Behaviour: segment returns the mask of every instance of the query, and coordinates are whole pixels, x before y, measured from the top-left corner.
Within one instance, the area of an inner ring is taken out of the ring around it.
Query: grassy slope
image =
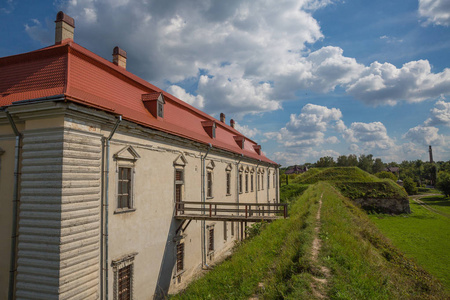
[[[417,262],[423,266],[437,277],[444,283],[448,290],[450,290],[450,256],[448,252],[450,248],[450,232],[448,229],[450,226],[450,219],[446,217],[430,212],[421,206],[412,201],[410,202],[412,213],[409,215],[391,216],[387,215],[371,215],[370,217],[383,232],[398,247],[410,257],[414,257]],[[432,207],[436,209],[440,209],[437,205]],[[424,201],[428,203],[434,201]],[[449,206],[440,206],[447,208]]]
[[[312,184],[316,183],[320,181],[337,182],[347,181],[356,182],[375,182],[380,181],[378,178],[356,167],[341,167],[337,168],[312,169],[298,177],[293,180],[297,183],[308,184]]]
[[[319,266],[311,262],[310,253],[313,236],[314,220],[320,196],[323,192],[322,221],[321,237],[323,241],[323,249],[320,255],[319,264],[324,264],[331,269],[332,275],[329,281],[329,298],[334,299],[443,299],[450,296],[442,291],[439,283],[410,260],[406,258],[383,237],[364,213],[343,197],[327,183],[318,183],[310,188],[292,204],[289,219],[276,221],[268,225],[259,235],[241,244],[234,255],[205,276],[189,286],[185,292],[174,297],[178,299],[248,299],[254,292],[266,299],[314,299],[310,286],[313,276],[321,276]],[[264,289],[257,289],[260,282],[264,282]]]
[[[421,200],[434,209],[442,212],[445,214],[450,215],[450,197],[446,197],[443,195],[439,195],[435,196],[429,196],[421,197],[420,200]]]

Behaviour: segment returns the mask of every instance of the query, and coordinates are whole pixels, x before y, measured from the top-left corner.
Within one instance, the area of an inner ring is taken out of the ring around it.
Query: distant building
[[[398,167],[386,167],[384,171],[386,171],[392,173],[398,177],[399,176],[399,172],[400,168]]]
[[[244,136],[234,128],[234,120],[227,125],[223,114],[219,121],[147,82],[126,70],[127,53],[116,46],[112,63],[73,42],[74,19],[59,11],[56,22],[55,44],[32,52],[0,58],[0,229],[0,299],[7,299],[8,293],[18,299],[148,299],[179,290],[200,271],[227,254],[237,240],[242,238],[246,221],[264,218],[270,204],[278,208],[279,192],[278,164],[266,157],[257,143]],[[228,207],[229,216],[225,218],[217,213],[215,202]],[[236,209],[243,203],[251,203],[244,215]],[[266,205],[257,212],[258,205]],[[199,204],[198,209],[189,206]]]
[[[295,166],[288,167],[286,171],[285,170],[285,174],[289,175],[292,174],[300,174],[305,172],[308,171],[308,167],[304,166],[300,166],[294,165]]]

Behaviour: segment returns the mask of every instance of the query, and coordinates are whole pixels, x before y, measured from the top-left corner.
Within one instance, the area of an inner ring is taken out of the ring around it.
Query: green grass
[[[333,184],[341,191],[341,193],[345,196],[351,199],[369,198],[390,199],[405,199],[405,202],[408,196],[405,190],[391,180],[387,179],[376,182],[337,182]]]
[[[288,184],[290,185],[285,185],[280,188],[281,200],[282,203],[289,203],[293,201],[307,189],[309,185],[304,184],[292,183]]]
[[[421,200],[434,209],[439,211],[450,216],[450,197],[445,197],[444,195],[440,195],[438,196],[429,196],[421,197],[420,200]]]
[[[265,225],[259,234],[241,243],[233,255],[204,276],[190,285],[185,291],[172,297],[176,299],[247,299],[257,293],[261,299],[315,299],[311,285],[313,277],[323,277],[320,266],[324,265],[331,270],[331,276],[328,280],[326,292],[329,299],[448,299],[450,295],[443,289],[441,283],[420,267],[412,260],[404,255],[386,239],[363,211],[353,205],[351,201],[344,197],[329,183],[321,182],[311,186],[290,205],[290,219],[276,221]],[[323,198],[320,236],[323,244],[317,263],[311,260],[312,241],[314,237],[315,216],[319,206],[319,200],[323,193]],[[448,249],[448,244],[441,244],[443,251]],[[450,265],[447,261],[440,261],[445,265]],[[263,282],[263,288],[257,287]],[[434,231],[429,235],[435,235]]]
[[[262,281],[268,273],[277,274],[285,278],[289,277],[292,267],[293,257],[301,256],[304,251],[304,245],[310,244],[311,236],[311,210],[315,204],[310,193],[306,192],[303,201],[296,201],[291,207],[291,217],[287,219],[281,219],[266,225],[259,235],[243,242],[238,246],[232,257],[228,259],[201,278],[193,283],[183,292],[172,297],[175,299],[248,299],[257,289],[258,283]]]
[[[410,201],[412,214],[408,215],[393,216],[387,215],[371,215],[370,218],[394,244],[408,256],[413,258],[426,269],[442,281],[448,290],[450,290],[450,257],[449,253],[450,245],[450,219],[446,217],[430,212],[415,202]],[[440,210],[448,212],[448,205],[449,199],[445,200],[441,197],[427,197],[424,201],[431,204],[436,203],[433,207]]]
[[[368,182],[375,182],[380,181],[380,179],[356,167],[333,167],[335,168],[312,169],[305,173],[299,176],[292,180],[297,183],[308,184],[312,184],[316,183],[320,181],[337,182],[345,181]]]

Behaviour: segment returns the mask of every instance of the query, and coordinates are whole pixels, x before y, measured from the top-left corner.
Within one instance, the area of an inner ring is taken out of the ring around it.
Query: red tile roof
[[[118,115],[122,115],[123,119],[148,127],[205,144],[211,143],[214,147],[233,152],[251,158],[274,164],[275,163],[263,155],[259,155],[253,146],[258,145],[246,137],[243,150],[240,148],[233,137],[243,135],[235,129],[217,120],[122,68],[106,60],[68,39],[59,44],[27,53],[0,58],[0,107],[6,107],[17,101],[60,95],[64,95],[66,100],[101,109]],[[158,120],[146,109],[142,100],[142,94],[152,94],[156,95],[163,94],[165,102],[163,119]],[[202,125],[202,121],[214,121],[216,125],[216,138],[211,138],[206,132]]]

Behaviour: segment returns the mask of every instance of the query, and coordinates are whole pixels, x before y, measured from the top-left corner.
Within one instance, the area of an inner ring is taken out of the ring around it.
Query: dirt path
[[[313,281],[311,284],[312,291],[314,296],[319,299],[324,299],[328,298],[326,295],[326,290],[328,279],[330,276],[330,271],[326,266],[319,265],[318,267],[320,272],[323,278],[318,277],[313,275]],[[322,198],[323,194],[321,194],[319,202],[319,208],[316,215],[316,224],[314,230],[315,232],[314,237],[311,254],[311,259],[316,266],[318,263],[318,255],[320,251],[321,247],[321,240],[319,236],[320,231],[321,227],[321,222],[320,220],[321,216]]]
[[[412,199],[412,200],[426,209],[431,212],[436,213],[445,217],[450,218],[450,215],[446,213],[439,211],[433,208],[429,205],[420,199],[421,198],[429,196],[441,196],[441,194],[426,194],[422,195],[414,195],[409,197]]]

